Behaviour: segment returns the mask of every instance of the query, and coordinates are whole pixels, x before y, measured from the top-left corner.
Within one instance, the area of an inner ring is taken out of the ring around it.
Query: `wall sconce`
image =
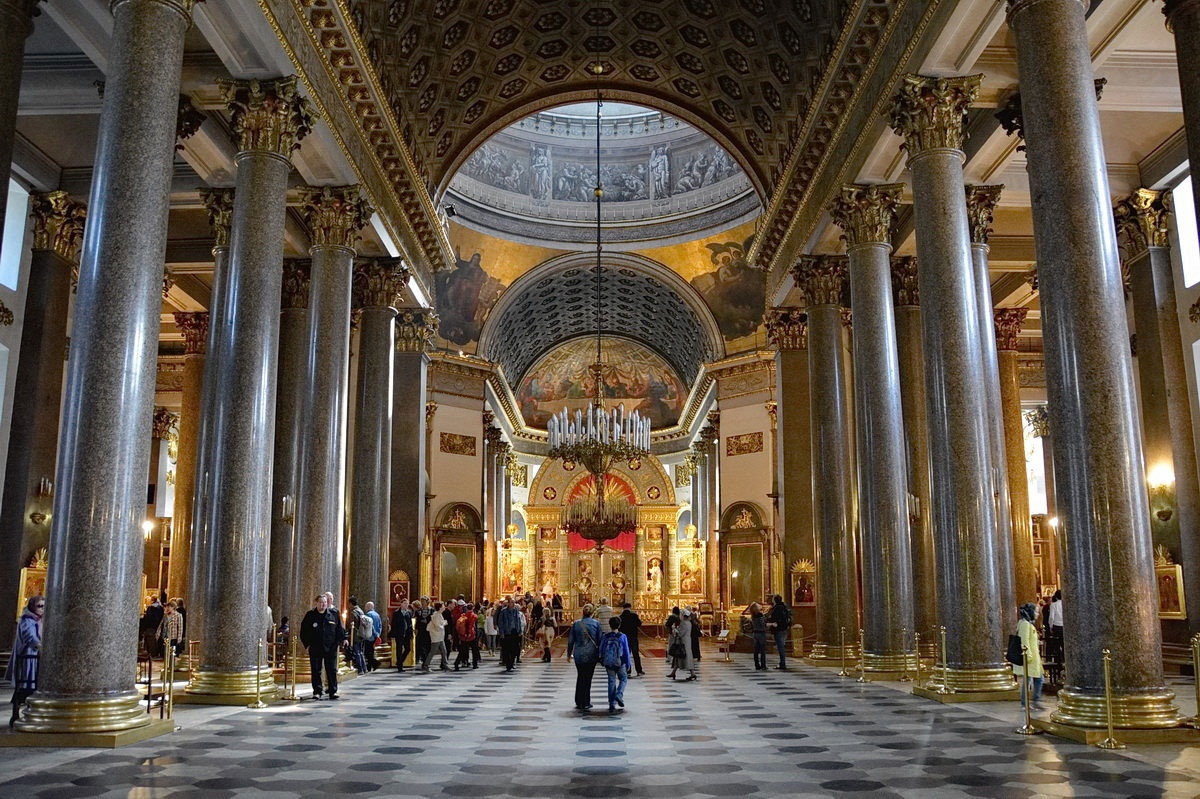
[[[36,511],[29,514],[29,518],[32,523],[36,525],[41,525],[45,522],[47,518],[46,514]]]
[[[295,508],[294,498],[290,495],[286,495],[281,498],[281,516],[284,521],[289,524],[294,524]]]
[[[1147,482],[1152,505],[1160,506],[1154,515],[1164,523],[1170,521],[1173,516],[1174,496],[1173,498],[1174,476],[1172,465],[1168,463],[1158,463],[1147,472]]]
[[[38,496],[43,497],[53,497],[53,482],[50,478],[42,477],[39,482],[38,492]]]
[[[144,540],[149,541],[155,526],[155,524],[152,520],[148,519],[142,522],[142,529]]]
[[[1057,529],[1059,525],[1059,520],[1057,516],[1048,518],[1047,522],[1052,528]]]

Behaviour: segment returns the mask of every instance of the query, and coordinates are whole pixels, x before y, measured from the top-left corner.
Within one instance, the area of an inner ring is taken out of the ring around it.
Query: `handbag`
[[[1020,636],[1016,634],[1012,634],[1009,636],[1006,656],[1006,660],[1013,665],[1020,666],[1024,666],[1024,656]]]

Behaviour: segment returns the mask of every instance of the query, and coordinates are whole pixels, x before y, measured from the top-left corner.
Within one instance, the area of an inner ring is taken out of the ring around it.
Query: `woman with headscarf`
[[[685,608],[680,611],[679,621],[672,626],[668,642],[668,653],[671,658],[671,671],[669,675],[674,681],[677,672],[681,669],[690,673],[685,681],[695,680],[694,665],[691,647],[692,629],[694,622],[690,609]]]
[[[19,718],[20,711],[27,698],[36,690],[40,648],[42,641],[42,621],[45,605],[44,596],[38,595],[30,598],[19,620],[9,662],[4,678],[13,682],[15,690],[11,701],[13,708],[9,726],[12,727]]]
[[[1026,603],[1019,608],[1019,619],[1016,633],[1023,648],[1021,663],[1014,662],[1012,668],[1021,685],[1021,701],[1024,708],[1026,685],[1025,675],[1029,677],[1032,684],[1032,708],[1041,712],[1040,698],[1044,674],[1037,629],[1034,624],[1038,608],[1032,603]]]

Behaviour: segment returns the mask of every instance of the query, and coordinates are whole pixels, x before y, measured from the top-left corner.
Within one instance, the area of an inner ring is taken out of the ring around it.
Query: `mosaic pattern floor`
[[[442,797],[767,797],[786,796],[1029,797],[1052,796],[1127,797],[1196,796],[1200,791],[1200,774],[1183,765],[1168,767],[1133,753],[1110,752],[1041,736],[1027,740],[1012,733],[1013,722],[960,706],[937,705],[883,684],[861,685],[821,669],[798,667],[790,672],[754,672],[748,656],[736,656],[733,664],[704,659],[699,682],[669,682],[663,662],[646,660],[647,677],[630,682],[622,716],[601,712],[582,717],[572,709],[574,667],[560,659],[546,665],[530,658],[512,675],[486,659],[478,671],[421,674],[382,672],[345,683],[341,701],[280,705],[261,711],[182,707],[177,717],[183,729],[173,735],[117,750],[0,750],[0,797],[167,797],[171,798],[389,796]],[[598,710],[605,707],[603,676],[596,678],[593,699]]]

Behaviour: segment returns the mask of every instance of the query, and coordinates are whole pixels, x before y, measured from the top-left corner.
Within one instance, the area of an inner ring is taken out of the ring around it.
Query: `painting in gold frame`
[[[1161,564],[1155,566],[1155,574],[1158,591],[1158,614],[1161,619],[1187,619],[1183,581],[1182,566],[1177,564]]]

